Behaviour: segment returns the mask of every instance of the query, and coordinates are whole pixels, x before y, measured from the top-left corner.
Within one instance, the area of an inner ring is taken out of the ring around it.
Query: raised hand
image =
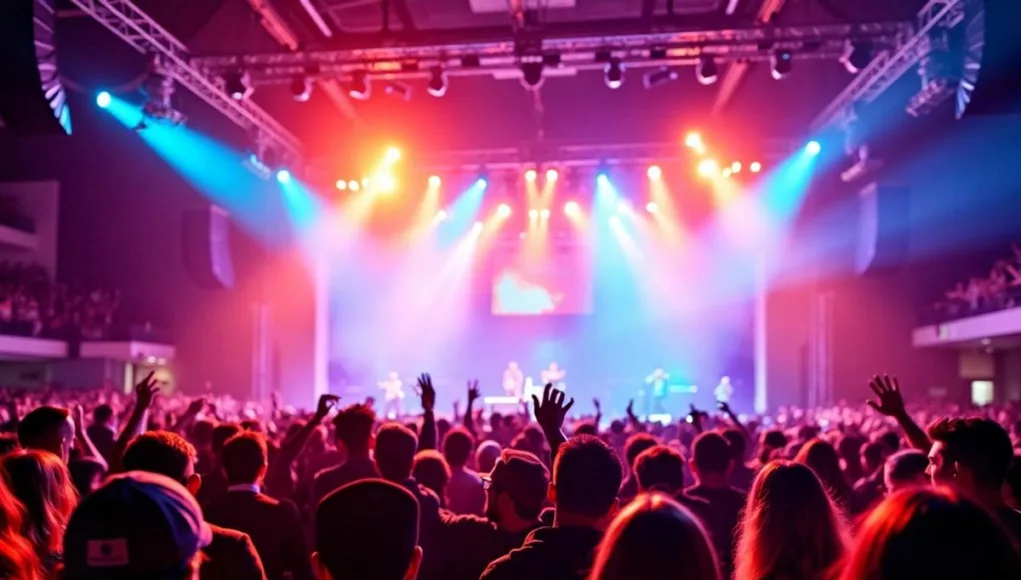
[[[85,412],[83,407],[80,403],[76,403],[72,408],[73,414],[73,418],[75,425],[76,432],[84,432],[85,428]]]
[[[626,413],[628,417],[629,418],[633,418],[635,417],[633,407],[634,403],[634,399],[630,399],[628,404],[626,408]]]
[[[471,408],[476,400],[480,399],[480,391],[478,385],[478,379],[471,380],[467,382],[467,395],[468,407]]]
[[[194,416],[201,412],[207,405],[207,401],[204,397],[200,397],[191,401],[186,411],[186,415]]]
[[[732,413],[728,403],[723,401],[718,401],[718,409],[729,415],[733,414]]]
[[[598,416],[602,414],[601,410],[601,406],[600,402],[598,398],[593,398],[593,403],[596,413],[597,417]]]
[[[877,375],[869,382],[869,386],[876,396],[876,400],[869,399],[867,402],[871,407],[881,414],[892,417],[897,417],[905,414],[905,406],[903,398],[900,391],[899,380],[895,377],[892,378],[887,375],[881,377]]]
[[[154,377],[154,371],[150,371],[134,388],[134,392],[138,408],[147,410],[151,407],[156,395],[160,392],[156,379]]]
[[[536,420],[545,432],[560,431],[567,413],[574,403],[573,397],[564,405],[565,393],[554,388],[550,382],[545,386],[541,402],[536,395],[532,394],[533,407]]]
[[[322,421],[329,413],[339,401],[340,397],[338,395],[328,394],[322,394],[318,401],[317,409],[314,416],[315,420]]]
[[[424,411],[432,411],[435,404],[436,393],[432,383],[431,376],[424,372],[417,380],[417,386],[421,401],[421,404]]]

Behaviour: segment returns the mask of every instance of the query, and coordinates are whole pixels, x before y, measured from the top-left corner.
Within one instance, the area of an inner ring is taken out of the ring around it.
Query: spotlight
[[[699,153],[704,152],[705,146],[701,135],[697,132],[689,132],[685,137],[685,146],[690,149],[694,150]]]
[[[96,99],[96,105],[105,110],[111,103],[112,98],[110,93],[106,91],[102,91],[97,94]]]
[[[613,57],[607,64],[605,68],[605,83],[609,89],[617,89],[622,86],[624,78],[624,68],[620,60]]]
[[[520,66],[522,72],[522,76],[521,80],[523,85],[526,89],[538,89],[542,84],[544,80],[543,70],[544,66],[542,62],[531,62],[522,62]]]
[[[647,170],[647,177],[652,180],[659,180],[662,176],[662,172],[661,168],[657,165],[651,165]]]
[[[361,186],[364,188],[368,188],[372,181],[369,177],[363,177],[360,181]]]
[[[396,81],[387,81],[384,85],[384,90],[385,94],[399,98],[406,101],[411,99],[412,94],[412,90],[410,86],[402,82]]]
[[[728,167],[723,169],[721,173],[724,178],[729,178],[732,174],[732,169]]]
[[[480,233],[484,226],[482,222],[480,221],[476,221],[473,227],[473,231],[476,233]]]
[[[352,98],[358,100],[367,100],[371,95],[371,83],[366,71],[361,70],[353,72],[349,82],[348,89],[348,95]]]
[[[643,77],[643,84],[647,90],[649,89],[660,86],[675,80],[678,78],[678,73],[670,67],[663,66],[654,71],[646,73]]]
[[[757,173],[761,171],[762,167],[761,163],[756,161],[749,164],[749,170],[753,173]]]
[[[302,75],[300,75],[293,78],[290,85],[290,91],[293,99],[297,102],[306,102],[309,100],[312,90],[311,79]]]
[[[565,214],[569,215],[576,215],[579,210],[579,206],[577,202],[573,201],[569,201],[564,205],[564,210]]]
[[[537,178],[537,174],[536,170],[532,169],[527,169],[524,176],[526,181],[530,183],[535,182]]]
[[[821,145],[817,140],[812,140],[807,143],[805,147],[805,151],[811,156],[817,156],[821,151]]]
[[[534,209],[530,209],[528,214],[530,219],[534,220],[538,218],[539,214],[538,210]]]
[[[696,77],[699,83],[705,86],[711,85],[717,81],[719,76],[719,69],[714,59],[708,55],[702,55],[696,66]]]
[[[374,182],[375,190],[384,193],[393,193],[396,189],[396,179],[391,175],[385,174],[379,176]]]
[[[840,61],[849,73],[854,74],[858,73],[869,65],[873,58],[873,48],[871,43],[867,41],[849,41],[846,46],[845,51]]]
[[[484,190],[488,187],[488,180],[484,177],[479,177],[474,184],[476,188]]]
[[[597,174],[597,184],[601,186],[605,186],[609,184],[609,177],[607,172],[602,171]]]
[[[499,204],[498,211],[498,216],[504,218],[510,216],[512,211],[509,205],[505,204]]]
[[[430,188],[435,189],[440,187],[441,183],[441,178],[437,175],[433,175],[428,178],[428,184]]]
[[[626,201],[621,201],[617,203],[616,209],[617,213],[626,213],[631,209],[629,205]]]
[[[609,218],[609,224],[614,227],[620,227],[621,223],[619,217],[615,215]]]
[[[291,173],[286,169],[281,169],[276,172],[276,178],[278,182],[282,184],[289,183],[291,180]]]
[[[437,213],[435,217],[436,222],[437,221],[442,221],[446,219],[447,219],[448,215],[447,211],[441,209]]]
[[[398,148],[394,147],[390,147],[386,149],[385,158],[386,164],[393,164],[401,159],[401,152]]]
[[[657,213],[658,209],[658,205],[654,202],[650,202],[646,204],[646,209],[648,213],[653,214]]]
[[[542,209],[540,213],[542,219],[548,219],[550,215],[550,213],[549,209]]]
[[[704,177],[711,177],[719,173],[719,166],[716,160],[712,159],[703,159],[698,166],[698,174]]]
[[[443,67],[438,65],[430,68],[430,78],[427,85],[427,93],[438,98],[444,96],[447,90],[448,85],[448,81],[445,73]]]
[[[773,51],[770,58],[771,64],[771,75],[776,80],[780,80],[784,78],[791,72],[792,66],[792,53],[788,50],[781,50]]]
[[[734,161],[731,165],[730,169],[731,169],[732,173],[740,173],[743,167],[740,161]]]
[[[225,74],[223,78],[224,90],[232,99],[240,101],[249,97],[254,90],[251,84],[250,76],[247,71],[241,72],[236,71]]]
[[[552,183],[556,182],[559,176],[557,169],[548,169],[545,174],[545,178],[547,182]]]
[[[342,191],[348,189],[348,184],[346,181],[342,180],[336,180],[335,185],[336,189]]]
[[[348,189],[351,191],[358,192],[361,187],[360,183],[357,181],[353,180],[348,182]]]

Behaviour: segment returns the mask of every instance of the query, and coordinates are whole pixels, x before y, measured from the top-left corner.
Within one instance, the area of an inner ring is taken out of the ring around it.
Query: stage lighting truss
[[[191,56],[182,42],[168,32],[129,0],[71,0],[74,5],[140,52],[159,55],[168,75],[176,83],[192,92],[236,124],[250,131],[258,131],[278,149],[286,151],[298,159],[303,153],[303,145],[296,137],[266,112],[249,100],[235,101],[223,90],[222,77],[208,74],[190,63]]]
[[[611,61],[627,68],[655,68],[688,65],[742,61],[768,62],[775,50],[788,50],[795,59],[827,59],[836,61],[842,56],[849,41],[866,42],[880,50],[895,50],[912,33],[911,23],[892,21],[791,26],[762,25],[744,28],[694,30],[681,28],[677,22],[658,23],[654,28],[620,21],[611,23],[574,23],[566,27],[549,26],[539,33],[517,38],[491,28],[393,32],[385,38],[377,34],[347,34],[334,40],[335,49],[196,57],[190,63],[211,76],[234,70],[247,70],[256,84],[286,83],[299,73],[314,68],[321,78],[349,80],[362,73],[383,79],[430,79],[439,65],[447,76],[485,75],[508,76],[511,72],[530,88],[539,85],[544,77],[561,70],[605,70]]]

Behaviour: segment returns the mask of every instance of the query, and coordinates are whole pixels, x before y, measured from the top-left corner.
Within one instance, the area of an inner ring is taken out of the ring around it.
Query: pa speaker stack
[[[0,0],[0,120],[5,128],[16,133],[29,135],[71,133],[70,117],[57,64],[55,33],[57,21],[55,0]]]
[[[964,37],[964,59],[961,82],[958,87],[956,109],[956,114],[959,119],[965,115],[1003,115],[1021,112],[1021,20],[1021,0],[965,0]]]

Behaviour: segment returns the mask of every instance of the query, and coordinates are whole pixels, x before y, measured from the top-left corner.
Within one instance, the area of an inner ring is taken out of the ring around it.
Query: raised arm
[[[867,403],[878,412],[886,416],[894,418],[903,431],[909,442],[916,449],[928,453],[931,447],[931,442],[924,430],[912,419],[906,410],[902,395],[900,391],[899,382],[896,377],[891,378],[887,374],[881,377],[877,375],[870,381],[869,386],[876,396],[876,400],[868,400]]]
[[[160,392],[156,381],[153,377],[154,373],[150,372],[142,381],[135,385],[134,389],[135,405],[129,418],[116,442],[111,459],[110,473],[118,473],[123,469],[122,462],[122,457],[128,445],[132,439],[143,432],[147,423],[148,412],[153,403],[154,397]]]
[[[550,447],[550,462],[555,459],[560,445],[566,441],[566,437],[562,431],[562,427],[567,413],[574,403],[573,397],[565,404],[565,394],[549,383],[545,386],[541,402],[537,396],[532,395],[533,405],[536,420],[541,428]]]
[[[718,403],[719,409],[725,413],[730,420],[743,434],[746,440],[750,442],[750,435],[746,427],[741,422],[737,416],[729,406],[728,402],[720,401]]]
[[[429,374],[422,374],[417,381],[417,385],[420,397],[423,414],[423,422],[419,439],[419,443],[418,450],[436,449],[437,439],[437,431],[434,414],[434,410],[436,394]]]
[[[281,486],[282,480],[290,477],[290,469],[294,461],[304,448],[315,429],[322,423],[339,400],[340,396],[329,394],[322,394],[318,401],[316,412],[295,435],[283,442],[275,460],[269,467],[266,479],[268,492],[273,496]]]
[[[91,458],[101,463],[106,471],[109,468],[106,461],[98,451],[91,440],[84,425],[85,421],[85,413],[81,404],[77,404],[73,407],[75,426],[75,443],[83,457]]]
[[[466,411],[464,415],[463,424],[466,430],[470,432],[472,436],[477,439],[478,435],[475,427],[473,407],[475,402],[480,396],[480,392],[478,386],[478,379],[467,382],[467,404]]]

